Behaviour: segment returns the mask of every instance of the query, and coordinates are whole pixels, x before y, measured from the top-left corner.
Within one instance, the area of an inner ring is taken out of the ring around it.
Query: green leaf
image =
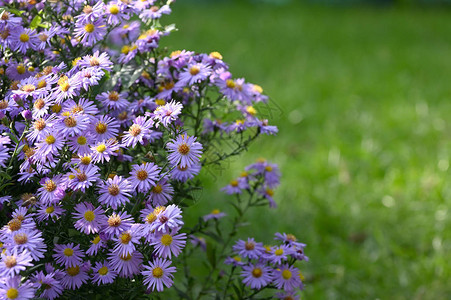
[[[30,28],[33,29],[37,28],[41,23],[42,22],[42,18],[38,15],[36,15],[33,19],[30,24]]]
[[[216,248],[211,242],[207,242],[206,252],[207,256],[207,259],[213,269],[216,267]]]
[[[25,12],[26,11],[20,11],[16,9],[12,8],[8,8],[8,11],[18,16],[19,16]]]

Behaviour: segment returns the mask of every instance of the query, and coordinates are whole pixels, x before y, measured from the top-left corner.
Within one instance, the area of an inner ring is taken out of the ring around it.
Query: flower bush
[[[268,100],[259,86],[234,78],[219,53],[201,54],[183,50],[171,52],[158,46],[160,39],[176,29],[173,25],[164,26],[159,22],[162,16],[170,13],[172,1],[139,0],[135,1],[0,1],[0,75],[1,81],[0,96],[0,186],[1,224],[0,299],[65,298],[89,299],[104,296],[112,298],[131,299],[149,298],[163,292],[183,298],[251,298],[276,288],[275,296],[288,299],[298,297],[297,292],[302,286],[302,276],[295,263],[306,259],[303,245],[291,234],[276,234],[277,246],[265,246],[251,238],[232,243],[248,209],[264,205],[274,208],[273,191],[279,184],[280,175],[277,165],[261,160],[248,166],[242,174],[222,190],[235,198],[229,202],[236,211],[229,233],[219,226],[220,219],[229,215],[216,209],[190,228],[182,220],[183,209],[196,202],[195,192],[203,187],[198,175],[201,169],[219,165],[227,158],[241,154],[260,134],[276,134],[278,129],[259,116],[258,111]],[[203,281],[191,274],[191,256],[202,255],[207,263],[208,274]]]

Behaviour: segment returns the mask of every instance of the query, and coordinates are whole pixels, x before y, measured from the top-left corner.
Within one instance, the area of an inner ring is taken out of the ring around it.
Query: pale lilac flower
[[[85,262],[84,264],[77,264],[71,267],[66,268],[64,274],[64,275],[61,280],[61,284],[67,289],[75,290],[85,283],[86,283],[89,278],[88,274],[87,273],[88,270],[86,270],[88,266]]]
[[[167,126],[172,123],[176,120],[178,119],[178,114],[179,116],[183,107],[181,103],[173,101],[162,106],[157,107],[153,113],[153,114],[154,119],[160,123],[165,127],[169,127]],[[158,128],[158,123],[157,126]]]
[[[159,174],[159,170],[158,166],[153,163],[146,163],[139,165],[132,165],[132,170],[130,173],[131,177],[128,178],[131,183],[133,188],[140,192],[145,193],[150,190],[152,186],[155,186],[158,179]]]
[[[79,67],[90,68],[98,68],[103,69],[108,71],[112,71],[113,64],[110,59],[109,55],[105,52],[101,53],[98,52],[100,51],[96,51],[91,55],[87,55],[82,58],[78,63]]]
[[[233,247],[233,251],[239,255],[245,258],[256,259],[260,258],[263,253],[265,252],[265,248],[264,248],[262,243],[259,243],[255,242],[254,238],[249,238],[246,242],[242,240],[239,240]]]
[[[60,116],[55,125],[55,129],[58,130],[59,134],[70,137],[83,134],[88,127],[90,120],[88,116],[79,114],[70,114],[72,115]]]
[[[37,191],[38,195],[43,203],[44,204],[50,204],[55,203],[61,200],[61,190],[64,191],[66,187],[62,181],[62,176],[60,175],[56,175],[55,177],[51,178],[43,178],[40,183],[42,186]]]
[[[118,142],[114,139],[107,139],[109,140],[105,140],[97,142],[96,144],[91,147],[92,155],[92,162],[95,163],[101,162],[102,164],[104,160],[108,162],[110,161],[110,156],[116,156],[116,151],[119,150],[119,146]]]
[[[132,278],[134,275],[139,274],[143,266],[142,264],[143,260],[143,256],[139,251],[135,251],[131,254],[123,255],[111,251],[108,255],[108,259],[112,268],[118,273],[120,277],[125,277]]]
[[[72,267],[82,263],[84,255],[83,251],[80,249],[80,245],[75,245],[72,243],[67,244],[55,244],[54,251],[56,253],[52,255],[56,262],[66,267]]]
[[[107,140],[116,137],[119,131],[119,122],[114,119],[110,117],[103,115],[102,115],[98,121],[92,124],[91,130],[97,140]]]
[[[102,232],[109,235],[116,236],[120,234],[122,232],[130,229],[132,225],[133,220],[129,214],[125,212],[121,212],[119,213],[112,213],[108,218],[105,227],[102,228]]]
[[[157,232],[164,233],[175,230],[183,225],[185,223],[181,220],[182,218],[182,212],[178,206],[173,204],[163,209],[156,215],[157,219],[152,223],[151,230],[156,230]]]
[[[176,272],[176,267],[169,267],[172,261],[160,258],[157,258],[152,262],[149,261],[149,266],[145,265],[144,268],[146,270],[141,272],[144,277],[143,283],[147,285],[148,289],[155,290],[155,289],[159,292],[163,291],[165,285],[168,288],[172,286],[173,282],[173,277],[172,273]]]
[[[294,254],[294,251],[291,246],[283,245],[279,245],[281,246],[275,246],[270,248],[270,252],[266,251],[265,255],[265,259],[276,265],[280,264],[288,259],[288,256]]]
[[[197,63],[192,63],[187,66],[179,75],[179,81],[175,84],[178,86],[182,87],[186,86],[190,86],[194,84],[199,83],[204,80],[208,78],[211,74],[211,67],[203,63],[199,63],[195,62]]]
[[[4,243],[7,248],[13,251],[17,249],[18,252],[22,252],[26,250],[31,256],[36,261],[44,257],[44,253],[46,250],[46,245],[42,237],[42,233],[36,229],[21,229],[10,234],[6,236]]]
[[[239,178],[232,180],[228,185],[221,189],[221,191],[223,191],[228,194],[241,194],[243,190],[248,189],[249,187],[248,181],[247,177],[239,177]]]
[[[245,264],[240,256],[236,256],[232,257],[227,257],[224,261],[224,263],[228,265],[232,265],[236,267],[240,266],[241,267],[245,265]]]
[[[201,165],[199,164],[195,164],[190,167],[186,166],[184,167],[180,167],[182,166],[178,165],[171,170],[171,175],[172,179],[173,179],[184,182],[195,177],[197,175],[198,175],[201,169]]]
[[[100,189],[99,192],[100,195],[99,200],[100,203],[109,206],[115,210],[119,207],[122,206],[130,201],[129,198],[131,195],[132,190],[130,182],[126,179],[121,176],[114,175],[113,179],[109,178],[105,181],[101,181],[99,184]]]
[[[59,280],[55,279],[56,275],[52,272],[46,275],[41,271],[40,271],[32,276],[32,282],[39,287],[42,291],[39,297],[52,300],[60,297],[64,289]]]
[[[0,299],[18,299],[22,300],[33,299],[36,291],[36,289],[33,284],[29,281],[21,282],[22,276],[13,276],[15,277],[3,278],[0,281]]]
[[[180,254],[186,243],[186,233],[176,234],[178,235],[167,233],[161,233],[156,235],[155,240],[151,243],[155,248],[154,253],[160,257],[165,258],[171,258],[173,254],[176,258]]]
[[[211,213],[204,216],[203,215],[203,220],[206,221],[210,220],[211,219],[219,219],[227,215],[226,214],[226,213],[219,211],[221,210],[215,209],[214,208]]]
[[[73,213],[74,218],[78,220],[74,223],[74,227],[83,233],[87,234],[96,233],[98,232],[100,228],[107,220],[105,216],[102,208],[100,207],[95,208],[91,203],[87,202],[83,202],[77,204],[74,209],[75,209],[76,213]]]
[[[26,28],[22,28],[21,30],[18,30],[14,32],[13,39],[14,47],[14,51],[18,51],[24,54],[26,53],[28,49],[37,50],[37,46],[39,42],[39,40],[34,30]]]
[[[254,264],[250,264],[247,266],[243,266],[243,271],[240,273],[243,278],[244,276],[243,283],[253,289],[260,289],[265,286],[269,284],[272,280],[271,268],[261,263]]]
[[[1,253],[0,270],[0,277],[4,278],[7,277],[11,277],[15,275],[19,275],[20,272],[26,270],[26,267],[29,267],[33,265],[31,262],[33,260],[30,254],[25,250],[20,253],[16,248],[12,250],[7,249]]]
[[[273,270],[273,275],[274,285],[279,289],[283,289],[287,291],[292,291],[297,288],[302,286],[302,282],[300,278],[300,274],[298,269],[293,266],[287,265],[289,264],[285,264],[280,266],[275,270]]]
[[[168,161],[173,165],[180,165],[180,167],[190,167],[199,163],[202,151],[202,144],[196,141],[196,137],[190,137],[186,134],[178,136],[175,140],[171,140],[166,146],[170,153],[168,156]]]
[[[92,241],[91,239],[91,244],[87,251],[86,250],[86,254],[92,256],[96,255],[99,250],[106,247],[106,243],[100,237],[100,235],[97,235]]]
[[[166,205],[172,198],[174,191],[173,187],[170,184],[166,178],[162,178],[150,191],[149,198],[153,206],[159,206]]]
[[[93,271],[91,275],[92,281],[98,285],[113,283],[115,279],[117,276],[117,272],[112,269],[108,261],[103,261],[102,263],[98,262],[95,263],[95,268],[94,266],[92,271]]]
[[[81,169],[77,169],[71,168],[71,173],[69,173],[68,183],[70,188],[75,191],[79,190],[83,192],[99,180],[100,176],[99,172],[100,168],[95,165],[91,164],[85,168]]]
[[[153,120],[147,118],[143,116],[138,116],[133,122],[128,131],[126,131],[122,139],[123,145],[127,147],[135,147],[137,143],[144,144],[144,139],[148,140],[148,138],[151,132],[151,128],[153,125]]]
[[[75,25],[74,37],[79,38],[81,43],[85,46],[92,46],[98,41],[103,39],[107,31],[104,21],[100,18],[96,20],[90,20],[85,22],[81,22],[77,21]]]
[[[141,237],[141,231],[139,225],[133,225],[129,230],[123,231],[118,235],[116,237],[114,241],[114,245],[113,252],[117,253],[123,256],[133,253],[136,249],[135,244],[139,244],[139,240]]]
[[[49,219],[53,221],[61,216],[65,211],[61,206],[54,204],[41,204],[37,210],[37,221],[41,222]]]
[[[112,110],[122,110],[126,109],[129,104],[128,99],[127,101],[128,94],[125,92],[119,93],[116,91],[111,91],[109,92],[105,92],[100,94],[96,96],[96,99],[100,101],[102,105]]]

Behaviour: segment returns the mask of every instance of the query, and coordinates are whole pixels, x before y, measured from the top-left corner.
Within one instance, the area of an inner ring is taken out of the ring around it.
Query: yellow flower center
[[[245,249],[248,251],[254,250],[255,246],[255,243],[251,242],[245,242]]]
[[[221,54],[219,52],[213,51],[215,52],[211,52],[209,56],[212,58],[217,59],[221,59],[223,58]]]
[[[259,268],[254,268],[252,271],[252,276],[256,278],[257,278],[261,277],[263,273],[261,269]]]
[[[270,172],[274,169],[270,166],[266,166],[265,169],[266,171]]]
[[[55,209],[54,208],[53,206],[48,206],[50,207],[46,208],[45,212],[48,214],[49,214],[53,213]]]
[[[134,124],[130,127],[129,131],[130,135],[134,137],[138,136],[141,132],[141,129],[139,125],[138,124]]]
[[[83,165],[89,165],[91,162],[91,157],[87,156],[85,156],[81,158],[80,161]]]
[[[9,289],[8,289],[6,294],[7,298],[12,299],[16,299],[19,295],[19,291],[15,288],[11,288]]]
[[[127,244],[131,241],[132,237],[129,233],[123,233],[120,237],[120,239],[122,244]]]
[[[22,221],[18,219],[17,220],[16,218],[8,222],[8,227],[10,230],[11,231],[16,231],[20,229],[21,227]]]
[[[84,26],[86,27],[84,28],[87,33],[91,33],[94,32],[95,28],[96,27],[92,24],[90,23]]]
[[[128,45],[124,45],[121,50],[121,53],[126,55],[127,54],[130,52],[130,47]]]
[[[189,71],[192,76],[196,75],[200,72],[200,68],[197,66],[192,66],[189,70]]]
[[[248,106],[247,105],[246,110],[249,114],[253,116],[257,114],[257,110],[252,106]]]
[[[235,88],[235,82],[233,80],[229,79],[227,80],[226,81],[226,86],[229,88],[233,88],[231,89]]]
[[[274,254],[277,256],[279,256],[283,254],[284,253],[283,249],[279,248],[280,249],[275,250]]]
[[[108,191],[110,195],[115,196],[117,196],[120,192],[119,186],[116,184],[112,184],[112,185],[108,187]]]
[[[77,143],[80,145],[84,145],[88,142],[87,141],[86,137],[83,136],[79,136],[77,139]]]
[[[70,257],[72,256],[74,252],[73,249],[69,248],[65,248],[63,252],[65,256]]]
[[[109,8],[109,12],[114,15],[118,14],[119,12],[119,8],[118,6],[114,4],[115,5],[111,5]]]
[[[289,270],[286,270],[282,271],[282,277],[286,280],[290,279],[292,276],[292,272]]]
[[[107,124],[100,122],[98,122],[95,129],[98,134],[102,134],[106,132],[107,130]]]
[[[119,100],[119,96],[118,92],[114,91],[113,91],[109,93],[108,98],[111,101],[117,101]]]
[[[100,241],[100,236],[96,236],[91,242],[94,244],[98,244]]]
[[[57,186],[54,182],[53,180],[49,180],[45,182],[44,187],[48,192],[50,192],[54,191],[57,187]]]
[[[242,258],[241,260],[241,257],[237,256],[234,256],[233,259],[238,262],[241,262]]]
[[[77,124],[76,119],[71,116],[64,118],[64,124],[68,127],[72,128],[76,126]]]
[[[106,149],[106,146],[104,144],[100,144],[100,145],[96,147],[96,149],[99,153],[103,153]]]
[[[16,244],[21,245],[27,243],[28,239],[28,237],[26,233],[19,233],[14,236],[14,240]]]
[[[120,259],[124,261],[128,261],[132,259],[132,255],[128,254],[125,256],[121,255],[120,258]]]
[[[164,246],[168,246],[172,244],[173,239],[171,235],[167,234],[164,234],[161,238],[161,242]]]
[[[101,267],[98,271],[99,274],[103,276],[107,274],[108,272],[108,268],[106,266],[102,266],[104,267]]]
[[[119,216],[115,214],[113,214],[113,215],[109,217],[108,221],[107,221],[109,226],[112,227],[117,227],[121,224],[122,220],[121,220],[120,216]]]
[[[159,194],[163,191],[161,190],[163,190],[161,185],[156,185],[156,186],[152,188],[152,193]]]
[[[266,194],[271,197],[274,195],[274,191],[270,189],[266,189]]]
[[[17,72],[20,74],[24,74],[26,70],[25,66],[21,65],[18,65],[16,68]]]
[[[155,102],[158,106],[161,106],[166,104],[166,101],[163,99],[156,99]]]
[[[154,222],[156,219],[157,218],[154,213],[149,213],[151,214],[148,214],[146,218],[146,222],[150,224]]]
[[[142,181],[147,179],[148,177],[148,173],[146,171],[141,169],[142,170],[139,170],[136,174],[137,179]]]
[[[158,267],[157,267],[153,269],[152,272],[153,277],[157,278],[161,278],[163,276],[163,272],[162,268]]]
[[[30,38],[28,34],[24,33],[23,33],[21,34],[20,34],[19,38],[21,42],[25,43],[29,41]]]
[[[80,273],[80,269],[79,266],[74,266],[76,267],[70,267],[66,269],[67,274],[73,277],[74,276],[78,275]]]
[[[22,85],[21,90],[29,93],[35,91],[36,87],[32,84],[27,84],[23,86]]]
[[[237,187],[238,185],[238,181],[236,180],[232,180],[230,183],[231,186],[233,187]]]
[[[48,136],[47,136],[45,140],[47,144],[52,145],[50,144],[54,144],[56,140],[54,136],[50,135]]]
[[[215,215],[220,213],[220,210],[219,209],[216,209],[212,210],[213,211],[210,213]]]
[[[91,222],[95,219],[95,215],[93,211],[89,210],[85,212],[84,216],[85,220],[89,221],[87,222]]]

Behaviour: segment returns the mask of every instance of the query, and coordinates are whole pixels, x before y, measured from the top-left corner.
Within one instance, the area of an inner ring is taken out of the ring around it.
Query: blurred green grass
[[[451,11],[443,8],[424,8],[326,7],[291,4],[287,6],[253,5],[233,1],[211,4],[179,1],[174,6],[174,13],[163,22],[174,22],[180,30],[162,41],[173,50],[186,49],[201,52],[220,51],[235,77],[244,77],[251,82],[260,84],[271,98],[272,122],[279,126],[280,132],[277,137],[266,137],[254,144],[246,155],[231,160],[229,169],[215,172],[216,178],[203,174],[209,183],[203,192],[199,204],[190,209],[189,214],[203,215],[218,207],[223,207],[227,197],[218,191],[245,166],[260,156],[280,164],[284,180],[275,197],[279,205],[276,210],[258,209],[250,217],[252,224],[241,231],[240,237],[250,236],[269,244],[275,231],[291,232],[308,245],[306,249],[310,261],[301,265],[307,281],[303,299],[451,299],[451,225],[450,212],[451,196],[449,168],[451,139],[450,135],[451,87],[449,83],[451,71]]]

